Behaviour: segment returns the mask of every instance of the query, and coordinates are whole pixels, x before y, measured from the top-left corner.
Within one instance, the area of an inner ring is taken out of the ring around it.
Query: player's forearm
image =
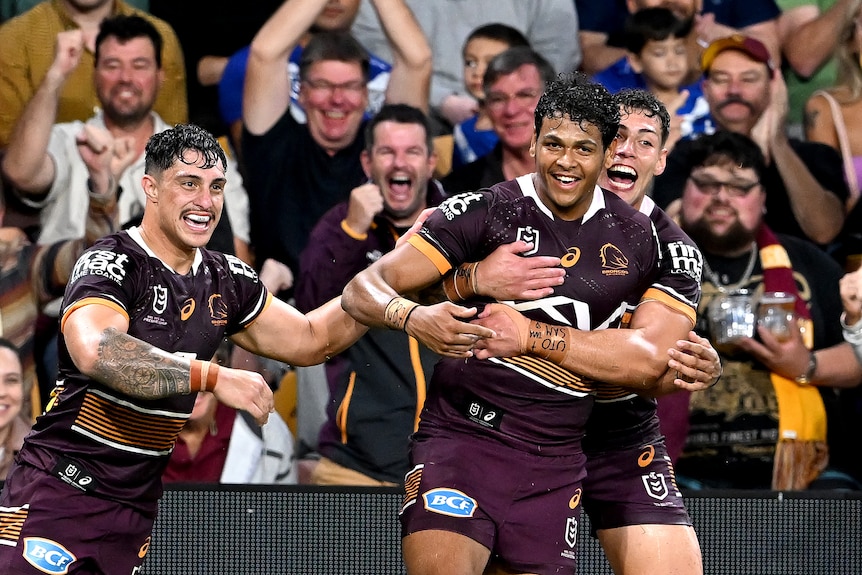
[[[655,390],[667,369],[666,359],[657,347],[644,338],[641,329],[611,329],[592,331],[584,331],[564,326],[551,325],[543,322],[531,321],[526,347],[528,353],[547,359],[568,370],[594,380],[611,383],[638,391]]]
[[[360,323],[373,327],[387,327],[384,311],[391,300],[399,295],[377,270],[377,266],[373,266],[357,274],[347,285],[342,293],[341,304],[343,309]]]
[[[76,362],[83,373],[111,388],[129,396],[145,399],[157,399],[179,394],[187,394],[192,391],[191,374],[191,361],[178,355],[165,352],[145,342],[110,326],[102,332],[94,355],[89,361],[78,358]]]
[[[308,345],[302,345],[293,364],[298,365],[313,365],[324,362],[347,348],[358,340],[368,330],[367,326],[359,323],[342,309],[341,298],[336,298],[307,314],[308,324]]]

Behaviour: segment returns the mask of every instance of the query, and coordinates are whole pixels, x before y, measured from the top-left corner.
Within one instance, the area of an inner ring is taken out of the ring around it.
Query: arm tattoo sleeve
[[[98,357],[92,377],[100,382],[129,396],[146,399],[157,399],[173,395],[190,393],[190,362],[176,355],[165,352],[141,340],[110,327],[103,332],[98,351]]]

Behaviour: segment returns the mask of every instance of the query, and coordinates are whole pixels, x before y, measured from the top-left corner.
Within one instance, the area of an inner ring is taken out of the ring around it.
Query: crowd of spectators
[[[853,344],[854,323],[841,324],[850,299],[842,300],[837,280],[862,264],[862,10],[862,0],[433,0],[260,0],[240,6],[227,1],[0,0],[0,225],[0,336],[15,343],[2,346],[3,355],[21,352],[16,418],[26,423],[51,400],[57,300],[77,254],[102,234],[137,223],[142,213],[143,146],[151,135],[181,122],[198,123],[219,138],[229,157],[225,216],[212,245],[273,276],[270,290],[305,311],[338,294],[351,276],[392,248],[418,207],[531,172],[535,107],[546,85],[559,73],[581,70],[613,92],[632,87],[653,92],[671,115],[665,167],[646,193],[679,222],[705,255],[698,332],[713,339],[709,307],[723,296],[745,289],[754,305],[766,290],[792,293],[800,334],[781,342],[755,328],[734,346],[716,346],[726,367],[723,379],[708,392],[674,395],[659,406],[670,449],[689,485],[801,489],[818,485],[862,488],[862,468],[851,449],[862,436],[862,358]],[[430,365],[401,333],[394,343],[373,329],[358,348],[306,381],[289,366],[267,366],[245,356],[226,360],[275,371],[272,386],[301,386],[294,410],[323,432],[324,463],[354,468],[355,476],[398,485],[405,470],[407,439],[425,396],[421,364]],[[232,429],[245,429],[242,418],[206,397],[179,444],[188,467],[202,445],[216,453],[209,480],[221,477]],[[310,480],[292,458],[316,459],[319,445],[314,431],[294,444],[282,438],[284,466],[274,466],[278,481]],[[786,410],[791,400],[813,412],[812,423],[796,438]],[[389,411],[403,437],[372,439]],[[415,145],[404,143],[394,125],[420,126]],[[422,200],[402,215],[391,206],[417,193]],[[607,176],[633,185],[639,175],[622,167]],[[352,398],[379,404],[363,413],[347,410]],[[398,393],[385,394],[386,376],[398,380]],[[381,109],[393,115],[380,126],[372,120]],[[198,477],[176,468],[174,480]],[[373,381],[381,390],[356,389]]]

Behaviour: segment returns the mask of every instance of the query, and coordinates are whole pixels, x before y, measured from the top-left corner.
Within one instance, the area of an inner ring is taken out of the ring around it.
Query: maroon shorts
[[[149,546],[154,517],[144,515],[139,511],[113,501],[90,496],[50,475],[27,465],[17,465],[7,478],[0,500],[0,573],[9,574],[131,575],[139,570]]]
[[[532,455],[483,437],[443,432],[435,437],[412,441],[411,460],[414,467],[407,475],[405,500],[401,510],[402,535],[429,529],[449,531],[465,535],[490,549],[495,560],[516,571],[540,574],[573,573],[575,568],[577,533],[580,521],[580,498],[585,459],[582,454],[551,457]]]
[[[607,529],[631,525],[648,524],[691,525],[691,521],[685,508],[682,496],[676,484],[673,467],[662,438],[646,445],[623,450],[610,451],[588,454],[587,477],[583,483],[584,490],[583,507],[589,516],[592,530]]]

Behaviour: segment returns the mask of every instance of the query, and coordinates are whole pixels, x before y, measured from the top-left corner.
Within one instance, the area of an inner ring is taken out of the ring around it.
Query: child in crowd
[[[453,132],[454,143],[452,167],[454,169],[469,163],[490,152],[497,143],[498,138],[484,109],[484,98],[483,77],[488,64],[496,55],[512,47],[519,46],[529,46],[529,42],[523,34],[516,29],[504,24],[493,23],[476,28],[470,33],[463,46],[462,52],[464,63],[464,80],[467,91],[479,102],[477,114],[454,127]]]
[[[629,16],[625,24],[624,41],[628,56],[597,75],[593,78],[614,93],[624,88],[636,88],[647,89],[658,97],[671,114],[671,132],[666,146],[670,151],[677,140],[705,132],[709,111],[708,105],[703,96],[699,81],[689,84],[684,83],[690,75],[688,38],[692,25],[692,20],[679,18],[666,8],[650,8],[637,11]]]

